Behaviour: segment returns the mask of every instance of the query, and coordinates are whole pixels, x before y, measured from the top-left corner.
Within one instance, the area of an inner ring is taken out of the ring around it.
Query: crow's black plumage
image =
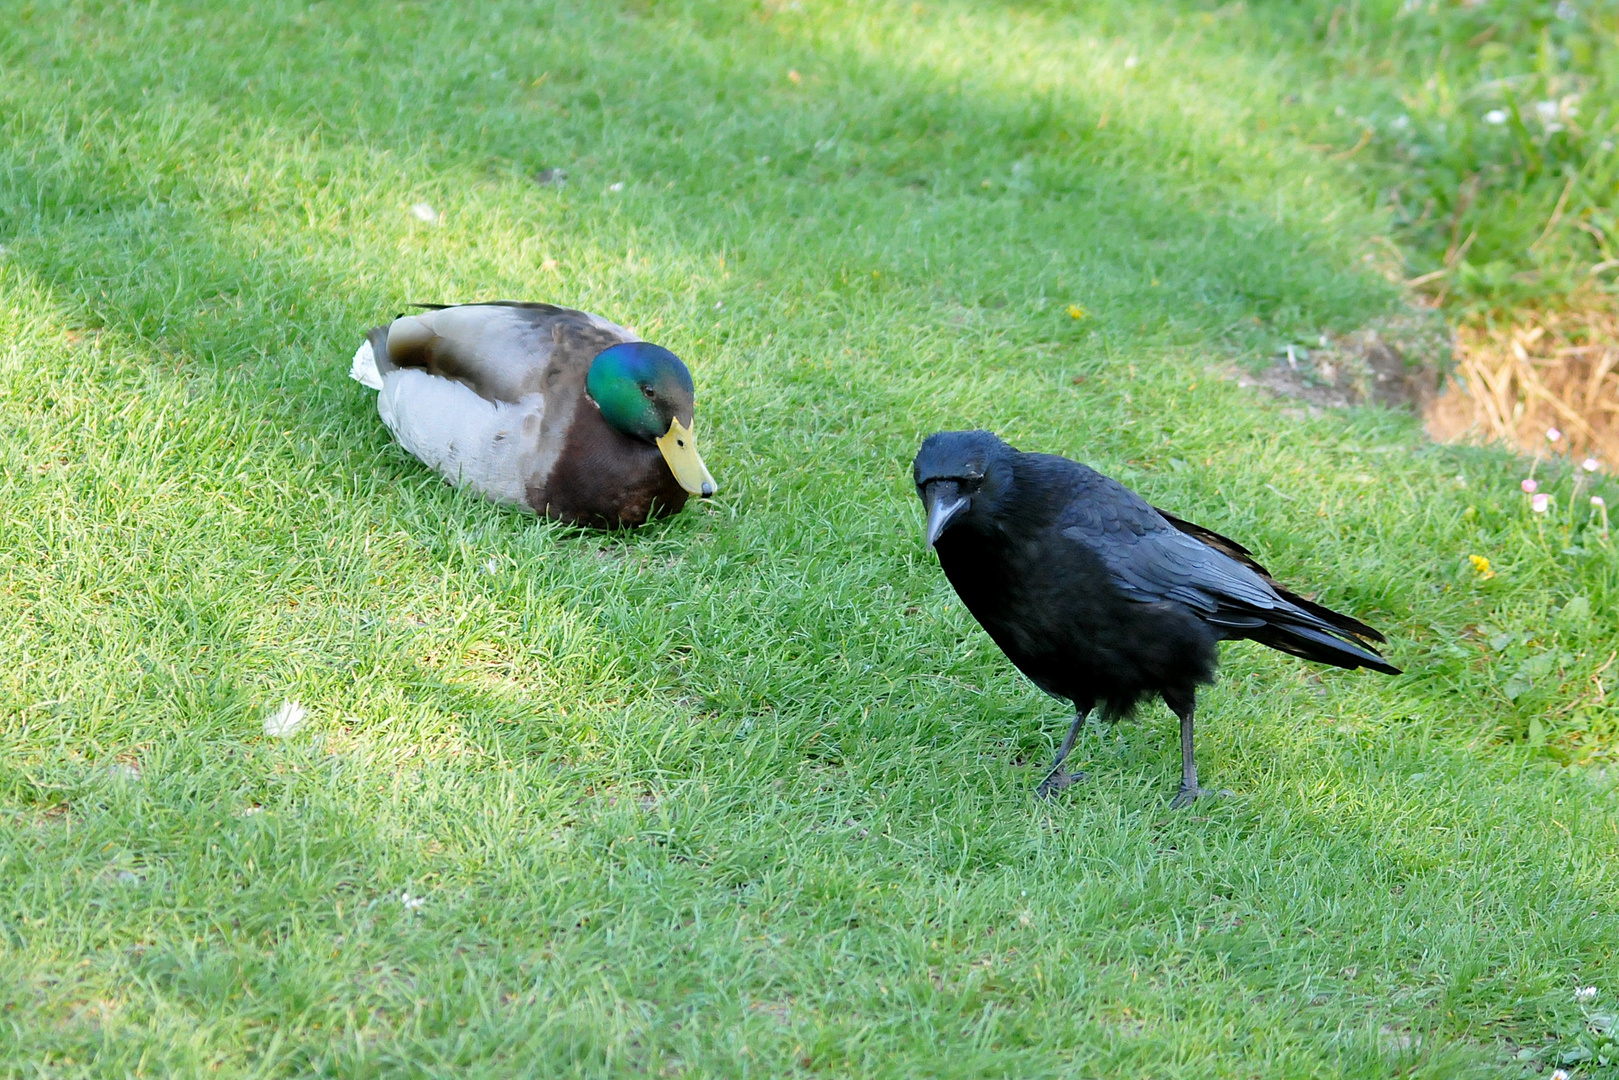
[[[967,608],[1017,667],[1045,692],[1074,702],[1075,719],[1039,792],[1046,795],[1074,781],[1061,768],[1087,715],[1099,706],[1107,719],[1126,715],[1141,699],[1159,695],[1180,720],[1184,777],[1174,805],[1183,806],[1199,796],[1192,742],[1196,688],[1213,680],[1220,640],[1247,638],[1306,659],[1351,669],[1362,667],[1398,675],[1371,643],[1385,640],[1374,628],[1298,596],[1275,582],[1245,547],[1152,506],[1124,486],[1081,464],[1053,455],[1022,453],[987,431],[937,433],[925,441],[913,464],[914,481],[927,513],[927,539]]]

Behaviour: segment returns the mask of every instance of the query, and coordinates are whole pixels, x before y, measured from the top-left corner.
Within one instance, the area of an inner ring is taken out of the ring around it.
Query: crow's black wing
[[[1145,602],[1173,601],[1182,604],[1212,624],[1235,630],[1263,627],[1269,615],[1289,606],[1255,570],[1177,528],[1137,495],[1111,479],[1094,473],[1084,479],[1057,522],[1064,536],[1084,545],[1100,557],[1116,584],[1128,597]]]
[[[1310,613],[1340,631],[1376,642],[1386,641],[1384,635],[1366,623],[1317,603],[1290,590],[1274,579],[1270,573],[1254,559],[1250,550],[1229,538],[1156,507],[1156,511],[1174,528],[1219,551],[1254,571],[1285,601]]]
[[[1088,548],[1100,558],[1116,585],[1128,597],[1142,602],[1178,602],[1232,637],[1247,637],[1294,655],[1343,667],[1367,667],[1398,674],[1360,635],[1382,637],[1362,623],[1299,598],[1277,586],[1241,546],[1213,533],[1207,534],[1236,549],[1233,555],[1202,541],[1190,530],[1180,528],[1128,489],[1097,473],[1076,477],[1074,495],[1057,521],[1063,536]]]

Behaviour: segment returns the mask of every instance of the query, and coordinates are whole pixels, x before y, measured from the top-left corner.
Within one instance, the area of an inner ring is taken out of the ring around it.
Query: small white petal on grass
[[[1606,504],[1604,498],[1600,496],[1592,496],[1590,502],[1593,507],[1604,508]]]
[[[1555,427],[1549,427],[1546,432],[1546,437],[1549,442],[1556,442],[1562,439],[1562,433]]]
[[[401,893],[400,901],[405,910],[410,911],[416,911],[421,909],[426,903],[425,897],[414,897],[406,891]]]
[[[1487,123],[1494,125],[1500,125],[1506,122],[1508,115],[1506,110],[1496,109],[1490,111],[1485,114],[1484,119]]]
[[[1531,509],[1536,513],[1544,513],[1548,510],[1550,502],[1549,495],[1541,493],[1533,496],[1531,502]]]
[[[426,223],[431,223],[439,221],[439,215],[432,205],[425,202],[419,202],[412,205],[410,209],[411,214],[419,220]]]
[[[624,188],[624,182],[620,181],[609,185],[607,189],[611,192],[621,192]]]
[[[1132,69],[1139,65],[1139,59],[1134,54],[1126,58],[1124,62],[1124,67],[1128,69]]]
[[[302,725],[306,715],[305,710],[297,700],[288,700],[264,719],[264,730],[266,735],[277,738],[287,738],[294,734]]]
[[[1596,998],[1598,992],[1596,986],[1589,986],[1576,989],[1575,994],[1576,1001],[1582,1003],[1590,1002]]]
[[[714,305],[714,310],[722,310],[724,306],[724,301],[717,301]]]
[[[1588,457],[1582,461],[1582,468],[1588,472],[1596,472],[1601,464],[1593,457]]]
[[[493,575],[499,572],[499,560],[495,557],[491,556],[484,565],[486,572]]]

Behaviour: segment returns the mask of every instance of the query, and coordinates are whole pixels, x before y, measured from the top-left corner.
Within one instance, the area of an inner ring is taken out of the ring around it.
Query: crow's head
[[[927,514],[926,541],[931,547],[947,529],[975,518],[992,516],[1002,496],[1008,492],[1012,483],[1012,460],[1017,451],[989,431],[937,432],[926,439],[913,463],[913,478]]]

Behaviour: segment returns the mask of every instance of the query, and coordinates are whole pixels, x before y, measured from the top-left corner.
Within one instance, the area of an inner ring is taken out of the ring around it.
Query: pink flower
[[[1548,510],[1550,502],[1549,495],[1541,493],[1533,496],[1531,503],[1532,510],[1536,513],[1544,513]]]
[[[1606,505],[1603,497],[1599,496],[1592,496],[1590,502],[1593,507],[1602,508]]]
[[[1520,486],[1523,492],[1527,494],[1534,494],[1538,489],[1538,482],[1532,478],[1526,478],[1521,482]]]
[[[1555,427],[1551,427],[1547,429],[1546,436],[1547,440],[1554,443],[1558,441],[1562,438],[1562,433]]]
[[[1594,472],[1598,470],[1599,466],[1599,462],[1593,457],[1587,457],[1582,463],[1582,468],[1588,472]]]

